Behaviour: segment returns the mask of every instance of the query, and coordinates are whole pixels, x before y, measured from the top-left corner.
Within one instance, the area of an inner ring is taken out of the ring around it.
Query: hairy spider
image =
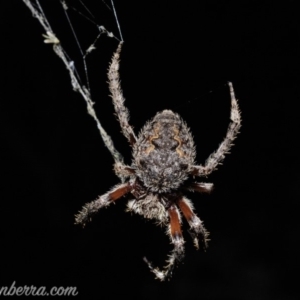
[[[194,181],[194,177],[205,177],[214,171],[224,158],[224,154],[228,153],[240,129],[241,120],[238,106],[231,81],[228,83],[231,97],[231,121],[225,138],[217,150],[210,155],[204,165],[195,165],[195,159],[196,153],[193,138],[186,124],[179,115],[169,110],[165,110],[156,114],[153,119],[146,123],[137,137],[129,123],[129,111],[124,105],[124,99],[120,85],[119,74],[119,58],[122,44],[121,42],[113,56],[108,72],[109,87],[117,117],[120,123],[123,133],[133,148],[133,160],[130,166],[125,165],[121,162],[115,163],[114,170],[119,177],[123,178],[124,182],[115,186],[107,193],[98,197],[95,201],[86,204],[76,217],[76,223],[84,226],[99,209],[106,207],[126,194],[132,194],[132,198],[128,203],[128,211],[132,211],[149,219],[155,219],[158,223],[167,227],[167,232],[173,245],[173,249],[167,261],[167,265],[161,270],[153,267],[151,263],[145,258],[144,259],[153,273],[162,281],[171,277],[174,267],[184,258],[184,241],[181,228],[181,213],[190,226],[190,232],[196,248],[206,249],[209,235],[200,219],[194,214],[192,202],[184,196],[184,190],[207,193],[211,192],[214,184]]]

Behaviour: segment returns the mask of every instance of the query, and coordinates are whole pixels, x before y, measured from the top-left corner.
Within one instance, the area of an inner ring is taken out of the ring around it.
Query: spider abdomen
[[[151,121],[147,123],[141,131],[136,142],[133,155],[135,159],[134,164],[137,175],[146,188],[154,192],[165,193],[177,188],[187,179],[190,166],[194,164],[195,152],[193,139],[186,124],[182,120],[179,115],[169,110],[164,110],[156,115]]]

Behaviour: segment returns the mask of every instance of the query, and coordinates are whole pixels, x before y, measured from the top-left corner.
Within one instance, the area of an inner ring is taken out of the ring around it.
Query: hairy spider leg
[[[135,144],[137,139],[133,130],[133,129],[129,123],[129,111],[124,104],[125,98],[124,98],[120,83],[119,69],[120,63],[120,54],[123,42],[120,42],[116,51],[113,56],[111,63],[108,70],[109,88],[111,95],[115,111],[122,130],[123,135],[127,138],[131,146]]]
[[[117,176],[126,178],[127,177],[131,177],[129,176],[135,175],[135,169],[130,166],[124,164],[120,162],[118,162],[114,164],[114,170]]]
[[[236,97],[234,91],[232,83],[228,82],[230,92],[231,100],[231,113],[230,117],[231,121],[228,128],[225,138],[221,144],[220,144],[218,149],[209,156],[204,165],[194,166],[192,170],[191,174],[197,176],[206,176],[212,173],[223,160],[225,158],[225,154],[229,153],[230,149],[233,144],[233,140],[236,138],[238,133],[241,126],[241,117]]]
[[[90,221],[92,216],[96,213],[103,207],[106,207],[113,202],[117,200],[132,190],[132,187],[129,182],[127,183],[119,184],[113,187],[110,191],[105,194],[98,197],[98,199],[84,205],[82,209],[75,217],[75,224],[82,224],[82,226],[85,226],[88,221]]]
[[[183,259],[184,255],[184,240],[182,235],[180,214],[175,204],[173,204],[168,210],[169,218],[169,222],[168,233],[170,237],[172,243],[174,247],[167,261],[167,265],[165,266],[163,270],[158,269],[153,267],[152,263],[150,262],[144,256],[144,260],[147,264],[150,269],[156,276],[156,277],[162,281],[164,281],[172,276],[172,272],[175,266]]]
[[[190,226],[190,230],[189,232],[192,238],[193,238],[194,244],[197,249],[199,249],[199,236],[200,238],[200,243],[202,247],[203,250],[206,250],[207,246],[208,239],[209,233],[205,228],[202,221],[199,218],[193,211],[193,206],[191,202],[191,201],[184,197],[183,197],[177,200],[177,202],[178,207],[179,207]]]
[[[191,182],[193,183],[189,183],[183,187],[185,188],[185,189],[190,191],[194,191],[202,193],[211,193],[211,192],[213,189],[213,183],[195,182]]]

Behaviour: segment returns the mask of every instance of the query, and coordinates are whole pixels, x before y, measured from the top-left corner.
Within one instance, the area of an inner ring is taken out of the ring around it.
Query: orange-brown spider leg
[[[84,227],[86,223],[91,220],[91,217],[100,209],[107,206],[113,202],[117,200],[132,190],[130,183],[125,183],[123,184],[119,184],[113,187],[110,191],[103,195],[99,196],[96,200],[91,202],[84,205],[82,209],[75,217],[75,224],[82,224]]]
[[[200,243],[204,251],[207,247],[209,232],[207,232],[202,222],[193,211],[193,207],[191,202],[187,199],[188,198],[183,197],[176,201],[178,206],[179,207],[190,226],[190,230],[189,232],[193,238],[194,244],[197,249],[199,248],[199,237],[200,239]]]
[[[148,265],[150,269],[156,276],[156,277],[162,281],[164,281],[172,276],[172,272],[175,266],[183,259],[184,255],[184,240],[182,235],[181,226],[180,214],[177,207],[173,204],[168,210],[169,218],[170,223],[168,228],[168,232],[170,236],[171,242],[174,246],[174,248],[168,258],[167,263],[163,270],[158,269],[153,267],[152,263],[147,260],[145,257],[144,260]]]

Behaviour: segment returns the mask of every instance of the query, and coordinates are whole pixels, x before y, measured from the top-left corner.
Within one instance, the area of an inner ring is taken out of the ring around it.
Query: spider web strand
[[[118,28],[120,36],[122,42],[124,41],[123,38],[119,22],[115,8],[113,0],[111,0],[113,10],[115,18]]]
[[[65,2],[62,0],[60,1],[64,11],[64,13],[68,22],[75,40],[79,50],[82,56],[84,69],[86,79],[86,83],[89,91],[91,94],[89,79],[87,69],[86,59],[86,55],[84,54],[81,46],[79,42],[78,38],[76,34],[72,23],[70,19],[69,15],[67,11],[67,7]]]
[[[70,77],[73,90],[80,93],[85,101],[86,102],[88,114],[96,121],[99,132],[105,145],[108,149],[113,157],[115,163],[123,163],[124,160],[123,157],[116,149],[111,138],[102,126],[99,120],[96,115],[95,111],[93,107],[94,103],[91,99],[89,91],[85,87],[80,84],[78,79],[74,72],[73,67],[72,61],[67,58],[64,50],[59,42],[53,45],[53,49],[57,56],[62,60],[66,67],[69,72]],[[47,34],[55,37],[55,36],[45,15],[40,5],[38,0],[36,1],[38,8],[35,8],[32,4],[30,0],[22,0],[32,13],[33,17],[37,18]]]

